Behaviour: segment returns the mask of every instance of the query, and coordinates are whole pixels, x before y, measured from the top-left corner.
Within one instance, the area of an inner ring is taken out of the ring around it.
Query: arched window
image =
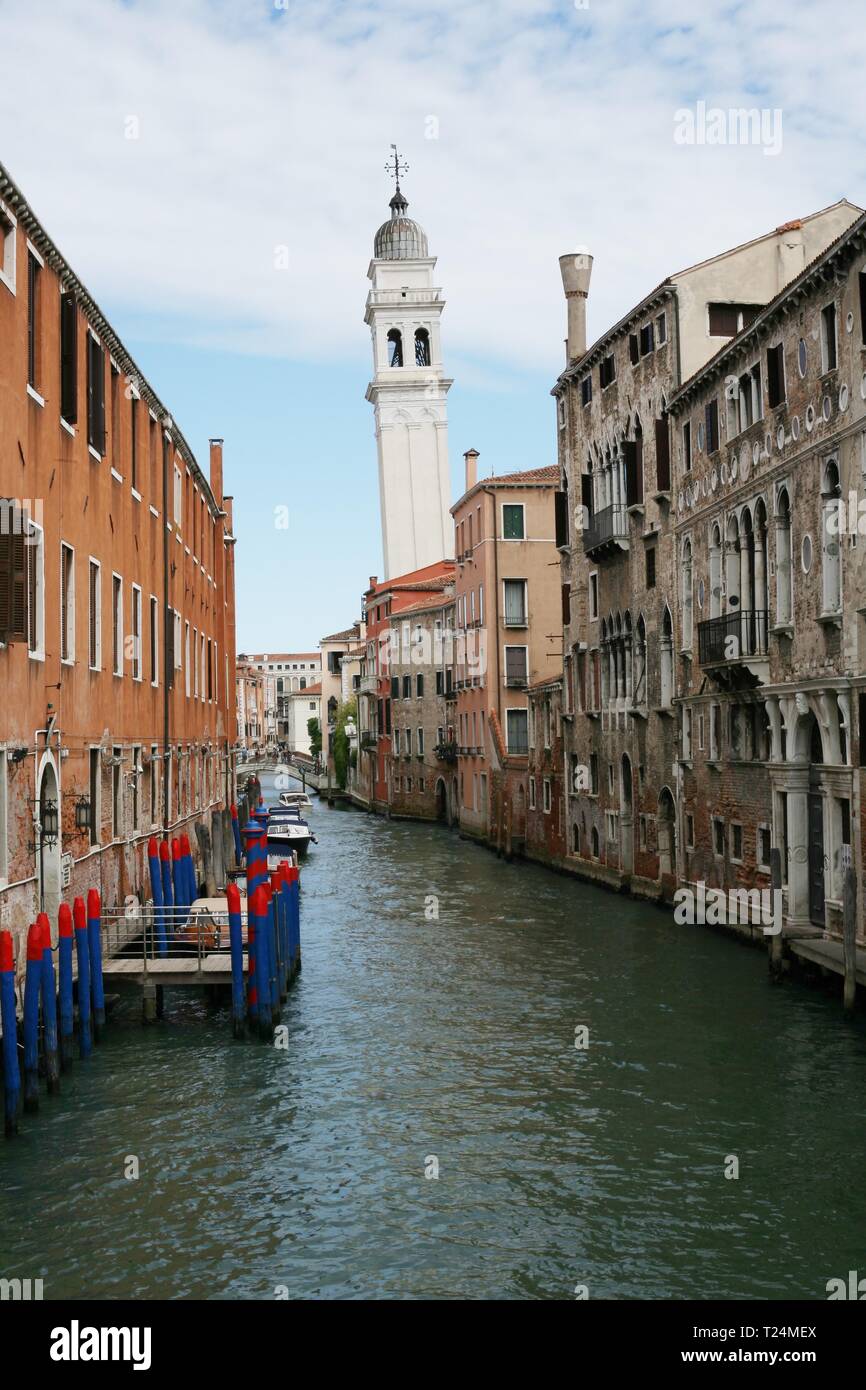
[[[300,677],[300,690],[305,690],[307,682],[305,677]]]
[[[776,504],[775,528],[776,534],[776,620],[778,624],[783,625],[792,623],[793,605],[793,579],[791,513],[789,496],[786,488],[781,488],[778,494]]]
[[[690,539],[686,538],[683,543],[682,558],[682,607],[683,647],[686,651],[691,649],[693,640],[693,584],[692,547]]]
[[[415,333],[415,361],[417,366],[429,366],[431,363],[429,334],[427,329],[423,328],[418,328]]]
[[[645,621],[641,613],[636,624],[635,632],[633,662],[633,703],[637,706],[647,705],[646,683],[646,630]]]
[[[390,329],[387,334],[388,352],[388,363],[389,367],[403,367],[402,335],[399,329]]]
[[[834,458],[825,465],[822,487],[822,609],[825,614],[835,614],[841,612],[842,600],[842,589],[840,537],[841,490],[838,466]]]
[[[712,531],[709,555],[710,567],[710,618],[721,616],[722,592],[722,551],[720,526],[715,524]]]
[[[755,613],[756,649],[759,653],[767,652],[767,635],[769,610],[767,518],[766,508],[762,498],[755,504],[754,517],[754,569],[753,588]]]
[[[597,826],[593,826],[591,835],[592,853],[592,857],[597,860],[599,857],[599,834]]]
[[[673,625],[669,608],[665,606],[663,617],[661,651],[661,708],[670,708],[673,697]]]
[[[607,622],[603,619],[601,625],[601,659],[600,663],[601,673],[601,704],[603,709],[607,708],[609,696],[609,643]]]

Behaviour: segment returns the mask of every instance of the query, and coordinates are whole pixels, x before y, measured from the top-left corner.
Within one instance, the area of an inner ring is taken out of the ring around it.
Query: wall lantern
[[[50,845],[56,843],[58,837],[59,821],[57,804],[54,800],[46,799],[41,806],[41,838],[43,843]]]
[[[81,796],[76,800],[75,807],[75,824],[77,829],[82,830],[89,830],[91,827],[91,804],[89,798],[85,796]]]

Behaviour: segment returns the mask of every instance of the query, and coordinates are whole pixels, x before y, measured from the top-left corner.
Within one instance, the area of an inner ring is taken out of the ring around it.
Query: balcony
[[[698,623],[698,653],[700,665],[717,673],[747,671],[755,678],[756,683],[764,683],[768,670],[767,644],[768,622],[768,610],[735,610]]]
[[[359,678],[359,692],[363,694],[376,695],[378,690],[378,677],[375,674],[371,675],[364,675]]]
[[[628,549],[628,511],[626,505],[616,504],[607,507],[590,516],[583,530],[583,544],[586,555],[596,558],[606,552],[612,552],[618,549],[624,550]]]
[[[454,740],[441,743],[435,746],[434,751],[436,758],[447,763],[452,763],[456,762],[458,751],[458,745]]]

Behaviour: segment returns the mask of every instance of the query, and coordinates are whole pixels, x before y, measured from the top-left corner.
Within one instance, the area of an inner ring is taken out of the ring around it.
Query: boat
[[[280,807],[297,808],[304,811],[312,809],[312,803],[308,795],[305,791],[282,791],[279,796]]]
[[[304,857],[311,843],[318,843],[308,824],[301,816],[299,808],[276,805],[268,808],[269,814],[267,829],[268,855],[277,857],[289,850],[297,853],[300,857]]]

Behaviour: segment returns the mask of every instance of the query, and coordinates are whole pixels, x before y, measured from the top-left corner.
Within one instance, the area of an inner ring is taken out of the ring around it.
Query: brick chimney
[[[223,502],[223,459],[222,454],[223,440],[219,438],[213,438],[209,440],[210,448],[209,473],[211,490],[218,505],[222,510]]]
[[[586,247],[579,247],[576,251],[560,256],[559,262],[568,313],[567,362],[572,362],[583,356],[586,350],[586,303],[592,270],[593,258]]]
[[[477,461],[479,454],[475,449],[470,449],[464,453],[465,469],[465,492],[469,491],[477,484]]]

